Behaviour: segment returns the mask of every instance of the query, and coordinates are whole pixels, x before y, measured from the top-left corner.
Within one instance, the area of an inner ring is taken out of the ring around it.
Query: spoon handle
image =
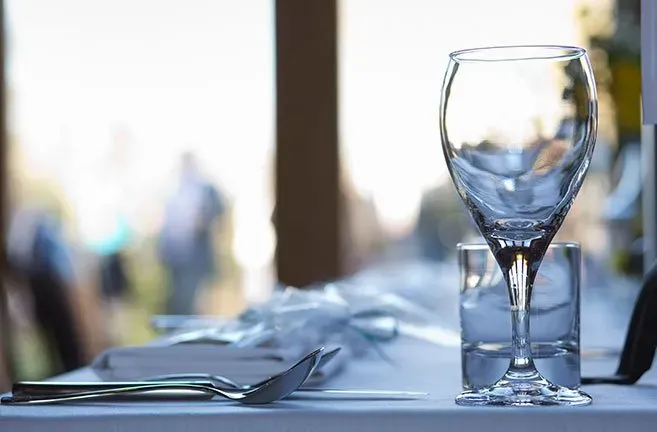
[[[209,381],[189,381],[176,383],[169,381],[150,381],[146,382],[142,381],[110,382],[53,382],[23,381],[15,383],[12,387],[12,394],[15,396],[32,396],[61,395],[82,392],[110,390],[122,388],[128,388],[148,385],[163,386],[174,384],[186,384],[213,387],[213,383]]]
[[[136,394],[153,391],[164,390],[186,390],[221,396],[228,397],[213,387],[195,383],[174,383],[140,384],[130,383],[129,386],[82,391],[72,393],[54,394],[45,392],[40,394],[16,394],[0,399],[0,402],[7,404],[46,404],[70,401],[83,400],[131,394]]]

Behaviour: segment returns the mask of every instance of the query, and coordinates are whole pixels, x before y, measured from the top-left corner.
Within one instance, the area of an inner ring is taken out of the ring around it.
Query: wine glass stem
[[[512,261],[505,272],[510,296],[512,319],[512,357],[507,376],[517,379],[530,379],[538,376],[532,357],[530,335],[530,305],[532,289],[536,273],[536,265],[528,254],[522,253],[515,253]]]
[[[528,309],[512,310],[512,354],[511,367],[518,372],[534,366],[532,361],[530,339],[529,341],[530,318]]]

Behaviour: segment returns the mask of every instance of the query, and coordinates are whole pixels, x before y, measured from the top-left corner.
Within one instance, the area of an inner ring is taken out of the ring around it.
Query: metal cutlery
[[[125,386],[61,394],[42,394],[36,395],[18,391],[11,396],[2,398],[0,402],[7,404],[48,404],[69,401],[85,400],[127,394],[133,394],[161,390],[190,390],[226,398],[244,404],[264,404],[274,402],[284,398],[299,388],[308,378],[316,368],[324,348],[322,347],[309,354],[285,372],[265,382],[260,386],[245,390],[238,389],[228,390],[217,388],[210,381],[200,382],[159,382],[119,383]]]
[[[208,374],[173,374],[153,376],[138,381],[116,382],[34,382],[26,381],[15,383],[13,387],[13,395],[17,397],[69,395],[75,393],[87,391],[105,391],[139,385],[153,384],[164,385],[174,382],[178,382],[178,384],[209,385],[222,390],[241,390],[246,391],[260,387],[288,372],[287,370],[253,385],[241,385],[223,376]],[[425,396],[429,393],[419,392],[383,390],[353,389],[307,388],[300,387],[294,391],[330,394],[361,396],[404,397],[409,398]],[[324,353],[319,360],[315,370],[319,370],[339,353],[340,347]]]
[[[193,383],[203,382],[221,390],[249,390],[260,387],[285,374],[292,368],[297,367],[297,364],[284,371],[252,385],[240,385],[225,377],[218,375],[193,373],[189,374],[171,374],[154,376],[141,379],[137,381],[95,382],[41,382],[23,381],[14,384],[12,389],[13,395],[52,395],[67,394],[84,391],[106,390],[138,385],[157,384],[165,384],[178,381]],[[322,355],[313,371],[320,369],[330,361],[341,349],[336,348]]]

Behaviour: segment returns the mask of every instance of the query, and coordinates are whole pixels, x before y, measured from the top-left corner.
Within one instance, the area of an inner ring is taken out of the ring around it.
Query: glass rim
[[[508,45],[504,46],[499,46],[479,47],[464,49],[451,52],[449,56],[453,61],[459,64],[468,63],[489,63],[521,61],[542,60],[565,61],[574,60],[586,56],[586,49],[581,47],[564,45]]]
[[[459,242],[456,246],[457,251],[490,251],[490,248],[488,244],[484,242]],[[581,249],[581,243],[574,241],[559,241],[557,242],[551,242],[548,248],[551,249],[567,249],[572,248]]]

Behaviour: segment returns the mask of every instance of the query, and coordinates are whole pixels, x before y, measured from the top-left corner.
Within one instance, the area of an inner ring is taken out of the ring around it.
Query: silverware
[[[94,383],[95,382],[64,383],[24,382],[29,385],[24,387],[19,391],[13,391],[13,398],[41,397],[50,396],[56,397],[78,394],[82,392],[99,391],[109,391],[119,389],[135,387],[135,382],[116,382]],[[406,397],[410,398],[426,396],[430,393],[423,392],[367,389],[343,389],[321,388],[298,388],[293,393],[300,392],[321,393],[328,394],[362,396],[377,396]],[[143,383],[143,385],[155,385],[162,386],[162,389],[172,390],[165,387],[169,384],[192,385],[197,386],[199,385],[217,388],[212,381],[184,381],[186,382],[159,381],[161,382]],[[215,395],[207,394],[211,398]]]
[[[196,373],[197,374],[172,374],[153,376],[142,379],[142,381],[171,381],[194,380],[204,380],[213,382],[214,386],[222,389],[224,385],[229,389],[235,389],[248,390],[252,388],[261,386],[271,379],[275,379],[279,374],[275,375],[255,384],[249,385],[241,385],[225,377],[220,375]],[[340,346],[322,355],[315,370],[319,370],[323,367],[338,354],[341,349]],[[301,387],[299,390],[304,391]]]
[[[176,383],[172,382],[146,383],[132,383],[122,387],[62,394],[47,394],[33,395],[14,393],[10,396],[0,399],[3,404],[45,404],[90,399],[160,390],[190,390],[222,397],[245,404],[264,404],[274,402],[284,398],[296,390],[305,382],[315,369],[325,347],[321,347],[306,356],[291,368],[276,377],[266,381],[263,385],[246,390],[226,390],[215,387],[212,382]]]
[[[142,380],[147,381],[153,380],[157,381],[202,380],[206,380],[212,382],[217,387],[224,385],[232,389],[238,389],[247,390],[261,385],[273,377],[252,385],[241,385],[227,378],[220,375],[206,374],[169,374],[149,377]],[[418,397],[427,396],[429,393],[421,392],[382,390],[348,389],[308,388],[301,387],[295,392],[306,392],[347,395],[376,396]],[[316,369],[319,370],[338,354],[341,348],[337,348],[323,354]]]
[[[252,385],[240,385],[225,377],[218,375],[193,373],[189,374],[172,374],[153,376],[136,381],[116,382],[39,382],[23,381],[14,384],[12,390],[13,396],[50,395],[62,395],[85,391],[107,390],[131,386],[153,384],[163,385],[176,381],[184,381],[192,384],[196,384],[201,381],[221,390],[249,390],[261,387],[287,373],[295,366]],[[321,356],[313,372],[320,369],[338,354],[341,348],[336,348]]]
[[[84,391],[106,390],[134,386],[137,382],[131,381],[123,382],[36,382],[23,381],[13,385],[13,396],[23,396],[64,395]],[[140,384],[167,384],[173,381],[188,380],[195,380],[191,382],[179,382],[179,384],[200,384],[213,386],[223,390],[225,385],[229,389],[248,390],[259,387],[281,375],[280,373],[253,385],[240,385],[229,379],[220,375],[204,374],[170,374],[149,377],[139,381]],[[409,398],[427,396],[429,393],[421,392],[380,390],[352,389],[309,388],[300,388],[295,391],[341,395],[407,397]],[[336,348],[322,355],[315,369],[319,370],[338,354],[341,348]]]

